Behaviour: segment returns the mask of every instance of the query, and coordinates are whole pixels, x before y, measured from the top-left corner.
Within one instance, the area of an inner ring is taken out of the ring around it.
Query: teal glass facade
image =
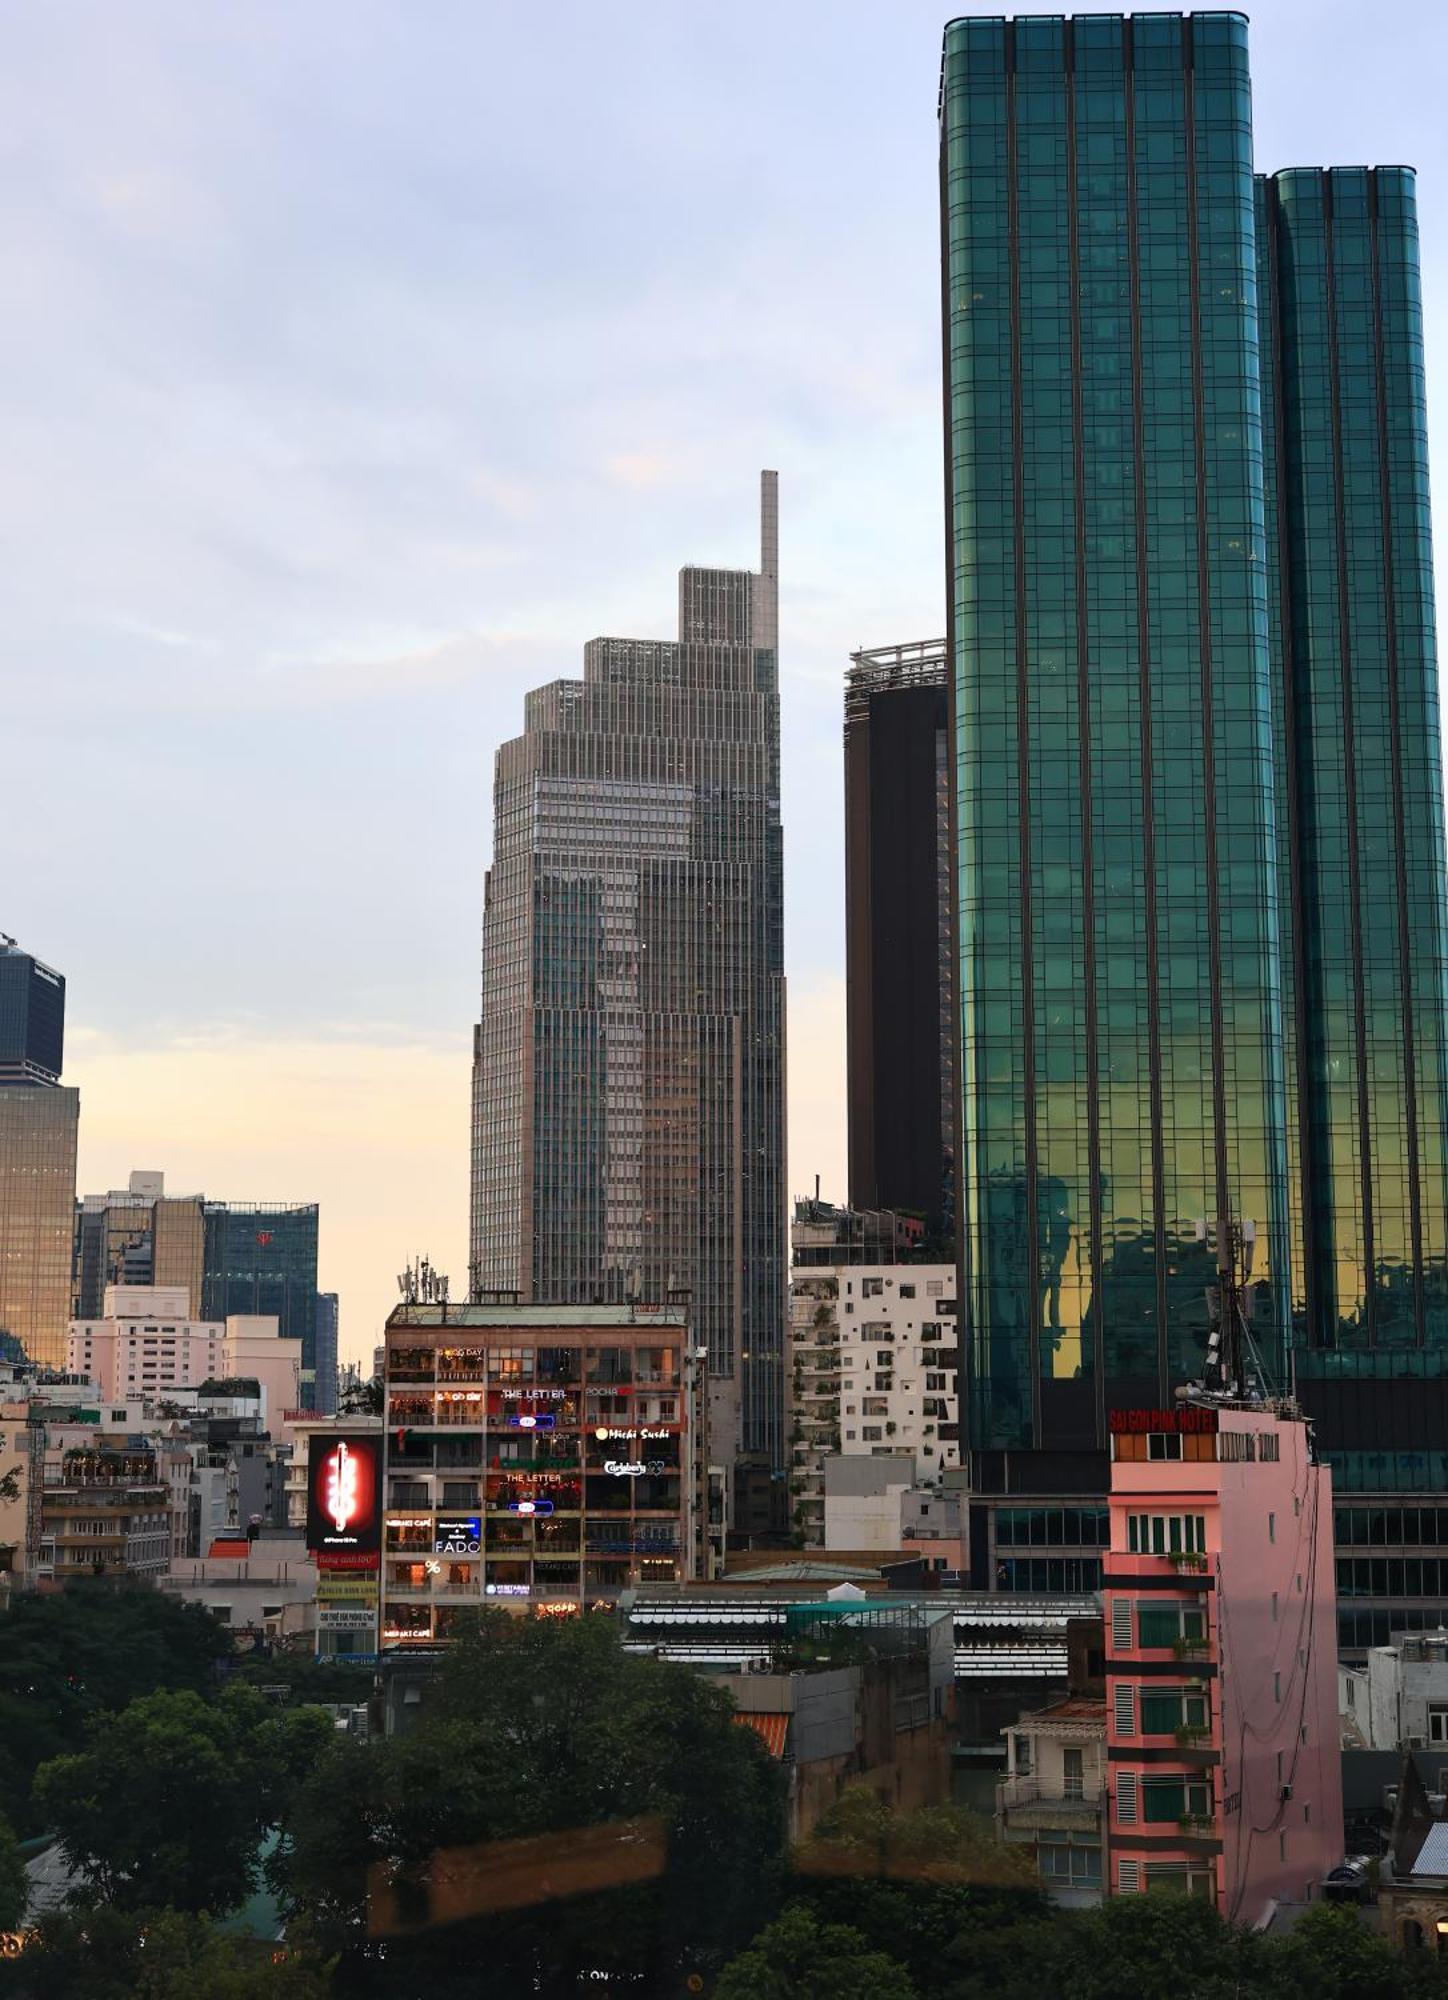
[[[1253,176],[1246,20],[1211,15],[960,20],[947,28],[942,83],[942,193],[961,1051],[960,1185],[967,1405],[979,1491],[1089,1492],[1106,1406],[1162,1398],[1201,1369],[1209,1274],[1198,1218],[1253,1218],[1258,1341],[1272,1380],[1295,1383],[1343,1493],[1377,1498],[1383,1557],[1343,1557],[1344,1645],[1444,1616],[1447,1572],[1399,1496],[1448,1491],[1448,930],[1415,185],[1411,168],[1306,168]],[[992,1484],[1007,1452],[1035,1451],[1037,1464]]]
[[[1292,729],[1285,733],[1298,917],[1296,1074],[1304,1184],[1303,1250],[1294,1287],[1302,1382],[1376,1383],[1408,1376],[1412,1351],[1448,1346],[1448,1298],[1445,1294],[1445,989],[1444,848],[1414,177],[1408,168],[1291,170],[1258,183],[1260,287],[1277,357],[1269,542],[1280,614],[1277,644]]]
[[[1107,1400],[1154,1400],[1203,1367],[1210,1260],[1197,1224],[1226,1214],[1255,1222],[1259,1344],[1280,1369],[1289,1328],[1289,1181],[1250,108],[1245,22],[1237,15],[958,20],[946,30],[942,99],[942,171],[961,1024],[961,1227],[971,1443],[978,1449],[1099,1448]]]

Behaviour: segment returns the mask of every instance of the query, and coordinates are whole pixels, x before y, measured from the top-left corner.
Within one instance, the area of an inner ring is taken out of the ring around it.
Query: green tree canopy
[[[362,1954],[368,1865],[385,1860],[409,1881],[421,1881],[438,1850],[537,1836],[556,1836],[560,1865],[572,1851],[572,1835],[610,1820],[655,1818],[668,1856],[662,1877],[644,1885],[584,1894],[389,1943],[386,1975],[370,1990],[394,1992],[402,1967],[435,1994],[478,1991],[472,1972],[482,1953],[497,1991],[577,1992],[580,1981],[631,1971],[646,1990],[673,1990],[692,1970],[711,1971],[747,1940],[776,1901],[784,1848],[780,1774],[754,1732],[736,1726],[728,1693],[687,1669],[626,1655],[605,1619],[523,1620],[488,1614],[449,1653],[438,1688],[413,1735],[378,1743],[336,1742],[299,1793],[283,1875],[292,1904],[312,1921],[327,1950],[349,1952],[348,1976],[365,1983],[375,1970]]]
[[[171,1907],[183,1911],[223,1912],[239,1905],[255,1885],[257,1851],[265,1830],[284,1821],[291,1794],[332,1735],[330,1721],[321,1710],[274,1711],[249,1689],[235,1687],[210,1704],[190,1690],[157,1692],[91,1724],[85,1749],[54,1759],[39,1770],[34,1786],[35,1805],[93,1892],[117,1908]]]
[[[794,1895],[824,1923],[846,1924],[860,1932],[869,1946],[903,1965],[922,1996],[939,1990],[943,1974],[955,1958],[970,1956],[981,1933],[1049,1918],[1049,1909],[1027,1852],[997,1842],[992,1822],[948,1805],[898,1813],[867,1787],[851,1787],[820,1821],[812,1836],[795,1850]]]
[[[882,1952],[871,1949],[861,1932],[845,1925],[822,1923],[803,1903],[791,1903],[776,1921],[761,1932],[750,1948],[730,1962],[715,1988],[715,2000],[916,2000],[917,1990],[905,1968]]]
[[[41,1920],[35,1939],[20,1960],[0,1964],[0,1993],[21,2000],[328,2000],[334,1992],[330,1966],[302,1942],[284,1946],[219,1930],[206,1919],[173,1911],[124,1911],[100,1905],[80,1911],[60,1911]]]
[[[208,1610],[150,1589],[86,1581],[53,1594],[17,1593],[0,1625],[0,1795],[22,1835],[41,1831],[31,1804],[31,1785],[38,1765],[76,1746],[90,1717],[122,1709],[135,1698],[162,1689],[212,1690],[231,1647],[229,1638]]]

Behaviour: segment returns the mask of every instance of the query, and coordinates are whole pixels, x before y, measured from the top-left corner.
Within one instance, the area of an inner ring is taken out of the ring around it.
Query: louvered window
[[[1124,1824],[1135,1824],[1138,1819],[1138,1778],[1135,1772],[1124,1771],[1117,1774],[1117,1820]]]
[[[1134,1685],[1116,1682],[1113,1687],[1114,1720],[1116,1733],[1122,1736],[1132,1736],[1136,1735],[1135,1690]]]

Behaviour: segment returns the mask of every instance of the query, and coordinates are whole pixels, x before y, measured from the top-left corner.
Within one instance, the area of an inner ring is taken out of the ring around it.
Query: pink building
[[[1112,1412],[1111,1539],[1104,1580],[1107,1665],[1108,1883],[1115,1895],[1165,1887],[1212,1897],[1231,1921],[1256,1924],[1278,1903],[1307,1901],[1342,1855],[1343,1829],[1338,1735],[1331,1476],[1313,1457],[1308,1426],[1284,1407],[1203,1403]]]
[[[301,1361],[301,1340],[280,1338],[275,1316],[231,1316],[221,1323],[190,1320],[186,1287],[107,1287],[102,1319],[70,1322],[66,1367],[97,1384],[103,1397],[112,1402],[158,1397],[200,1387],[206,1381],[244,1377],[259,1381],[262,1426],[281,1423],[282,1413],[297,1404]]]

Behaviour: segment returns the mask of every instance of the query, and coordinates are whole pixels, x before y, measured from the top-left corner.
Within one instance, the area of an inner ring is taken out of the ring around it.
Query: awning
[[[251,1550],[251,1543],[245,1538],[215,1538],[211,1543],[207,1551],[207,1560],[216,1559],[248,1560]]]
[[[736,1723],[754,1729],[764,1742],[771,1755],[778,1760],[784,1758],[789,1720],[788,1713],[764,1712],[736,1712],[732,1719]]]

